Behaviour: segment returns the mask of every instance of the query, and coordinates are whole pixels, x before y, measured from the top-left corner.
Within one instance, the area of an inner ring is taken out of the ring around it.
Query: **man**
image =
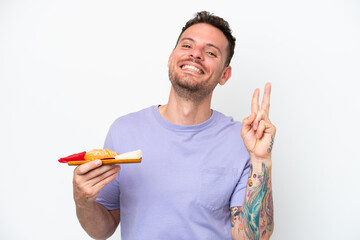
[[[255,90],[253,97],[250,116],[244,119],[242,124],[210,108],[213,89],[217,84],[224,85],[231,76],[230,62],[234,51],[235,41],[227,22],[220,18],[205,12],[200,12],[186,24],[168,61],[169,77],[172,84],[167,105],[151,107],[119,118],[111,125],[104,147],[120,153],[139,149],[143,150],[143,159],[141,164],[131,164],[119,166],[101,165],[101,161],[94,161],[77,167],[74,172],[74,196],[78,218],[82,226],[92,238],[105,239],[113,234],[121,220],[122,239],[265,239],[269,239],[273,229],[273,215],[271,177],[271,153],[276,129],[269,120],[270,84],[266,84],[261,108],[258,103],[259,89]]]

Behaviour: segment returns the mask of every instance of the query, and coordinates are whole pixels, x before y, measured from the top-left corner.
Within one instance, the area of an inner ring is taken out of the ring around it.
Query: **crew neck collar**
[[[193,125],[180,125],[172,123],[164,119],[161,115],[159,111],[159,106],[161,105],[155,105],[152,107],[152,111],[155,118],[159,123],[162,126],[166,128],[171,130],[188,132],[195,131],[199,131],[205,129],[209,126],[215,123],[218,117],[218,112],[213,110],[211,115],[210,118],[203,122],[199,124]]]

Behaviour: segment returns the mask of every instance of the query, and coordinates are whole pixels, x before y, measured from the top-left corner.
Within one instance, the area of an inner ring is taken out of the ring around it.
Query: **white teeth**
[[[201,70],[193,66],[187,65],[186,65],[182,66],[182,68],[183,70],[188,69],[195,71],[198,73],[201,73]]]

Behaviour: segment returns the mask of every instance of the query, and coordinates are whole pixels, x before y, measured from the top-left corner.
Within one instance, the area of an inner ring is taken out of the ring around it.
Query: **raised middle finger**
[[[265,88],[263,97],[261,106],[261,110],[265,111],[265,112],[269,113],[270,103],[271,86],[270,82],[269,84],[268,82],[265,86]]]

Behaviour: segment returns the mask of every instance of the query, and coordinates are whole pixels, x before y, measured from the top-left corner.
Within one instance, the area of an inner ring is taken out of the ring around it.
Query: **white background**
[[[226,85],[215,90],[212,107],[239,120],[250,114],[250,103],[253,90],[259,86],[262,90],[267,81],[272,82],[271,119],[278,129],[273,152],[273,187],[275,211],[275,231],[272,239],[286,240],[321,239],[360,239],[359,224],[360,171],[359,138],[360,22],[360,1],[335,0],[269,1],[119,1],[48,1],[44,0],[24,1],[1,0],[0,5],[0,100],[1,107],[0,130],[1,161],[0,172],[0,240],[31,239],[37,240],[62,239],[89,239],[77,221],[72,196],[72,168],[57,162],[57,158],[81,151],[102,147],[109,125],[119,116],[156,104],[166,104],[170,86],[167,75],[167,60],[183,25],[196,11],[207,10],[223,17],[229,21],[238,40],[233,61],[233,76]],[[118,230],[111,239],[121,239]]]

